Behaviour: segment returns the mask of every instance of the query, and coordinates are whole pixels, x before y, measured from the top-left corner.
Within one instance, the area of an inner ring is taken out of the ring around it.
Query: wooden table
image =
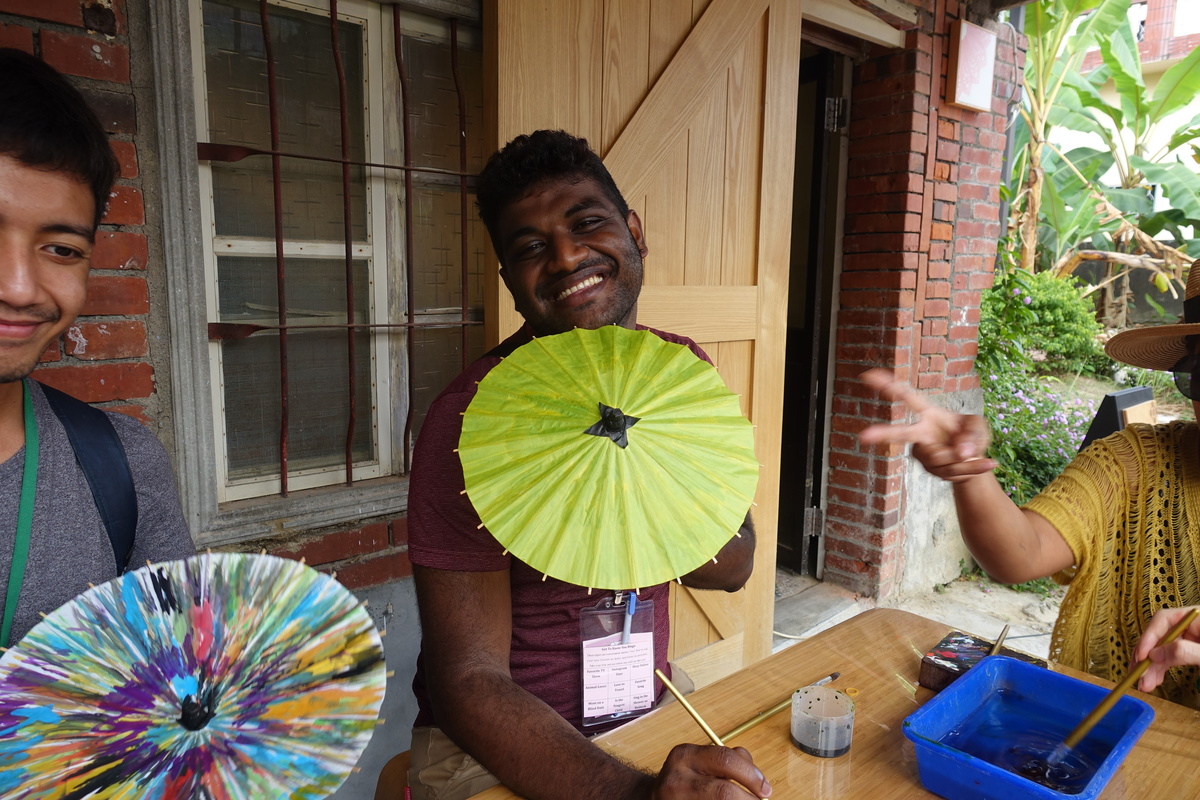
[[[790,712],[784,711],[727,743],[748,749],[775,789],[772,796],[785,800],[833,798],[840,800],[902,800],[935,797],[920,786],[913,745],[902,735],[901,721],[934,695],[916,686],[921,656],[951,630],[948,626],[898,609],[872,609],[693,693],[688,700],[719,735],[790,695],[795,689],[836,671],[842,674],[833,687],[858,689],[854,737],[850,754],[823,760],[800,752],[790,742]],[[1105,800],[1176,800],[1200,797],[1200,712],[1135,692],[1154,707],[1155,719],[1100,796]],[[596,739],[598,746],[649,771],[657,771],[675,743],[709,744],[700,729],[675,702]],[[515,796],[500,785],[476,796],[480,800],[497,800]],[[1068,668],[1054,668],[1099,685],[1113,685]]]

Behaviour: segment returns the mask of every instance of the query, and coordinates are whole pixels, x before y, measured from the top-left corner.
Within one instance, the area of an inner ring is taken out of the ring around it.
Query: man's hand
[[[903,401],[918,418],[916,423],[908,425],[872,424],[859,433],[860,441],[866,444],[913,443],[912,454],[930,474],[951,482],[961,482],[994,469],[997,462],[985,457],[989,441],[987,423],[982,417],[955,413],[932,405],[921,395],[903,383],[895,381],[891,373],[882,369],[873,369],[861,374],[860,379],[880,392],[885,399]]]
[[[773,788],[753,762],[749,753],[746,749],[681,744],[672,749],[654,783],[650,797],[654,800],[675,800],[679,798],[711,798],[722,800],[736,800],[748,798],[765,798],[770,796]]]
[[[1149,658],[1151,663],[1145,674],[1139,679],[1138,690],[1150,693],[1162,683],[1169,668],[1180,665],[1200,665],[1200,617],[1193,621],[1175,641],[1165,646],[1158,645],[1167,632],[1190,611],[1191,607],[1163,609],[1156,613],[1146,627],[1133,652],[1133,663]]]

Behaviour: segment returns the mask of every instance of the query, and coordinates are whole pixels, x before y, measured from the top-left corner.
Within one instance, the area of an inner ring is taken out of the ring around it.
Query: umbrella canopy
[[[464,416],[459,448],[467,494],[486,527],[505,548],[528,565],[558,579],[581,586],[608,589],[641,588],[672,580],[706,563],[737,532],[751,504],[758,477],[751,424],[741,415],[738,397],[728,390],[716,370],[685,347],[665,341],[653,333],[610,326],[537,338],[519,348],[486,375]]]
[[[374,623],[351,594],[335,580],[297,562],[276,557],[242,554],[208,554],[145,567],[88,591],[51,613],[0,659],[0,796],[7,798],[76,798],[133,800],[137,798],[267,799],[324,797],[342,784],[372,735],[384,691],[383,650]]]

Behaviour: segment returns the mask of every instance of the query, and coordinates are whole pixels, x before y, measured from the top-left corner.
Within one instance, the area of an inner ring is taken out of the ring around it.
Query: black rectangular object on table
[[[936,646],[926,653],[922,659],[918,682],[922,686],[936,692],[946,687],[990,653],[994,643],[960,631],[951,631]],[[1042,667],[1047,667],[1046,661],[1002,646],[1000,654]]]

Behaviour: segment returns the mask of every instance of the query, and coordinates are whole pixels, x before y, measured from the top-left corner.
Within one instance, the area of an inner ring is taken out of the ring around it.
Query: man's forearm
[[[515,684],[505,675],[483,673],[459,680],[457,687],[443,687],[434,695],[439,725],[450,737],[518,795],[534,800],[570,797],[585,800],[608,800],[649,797],[654,779],[618,761],[594,745],[551,708]]]
[[[752,520],[748,513],[738,533],[715,555],[715,561],[711,561],[681,577],[682,583],[690,588],[724,590],[731,592],[739,590],[750,577],[753,567],[756,538]]]

